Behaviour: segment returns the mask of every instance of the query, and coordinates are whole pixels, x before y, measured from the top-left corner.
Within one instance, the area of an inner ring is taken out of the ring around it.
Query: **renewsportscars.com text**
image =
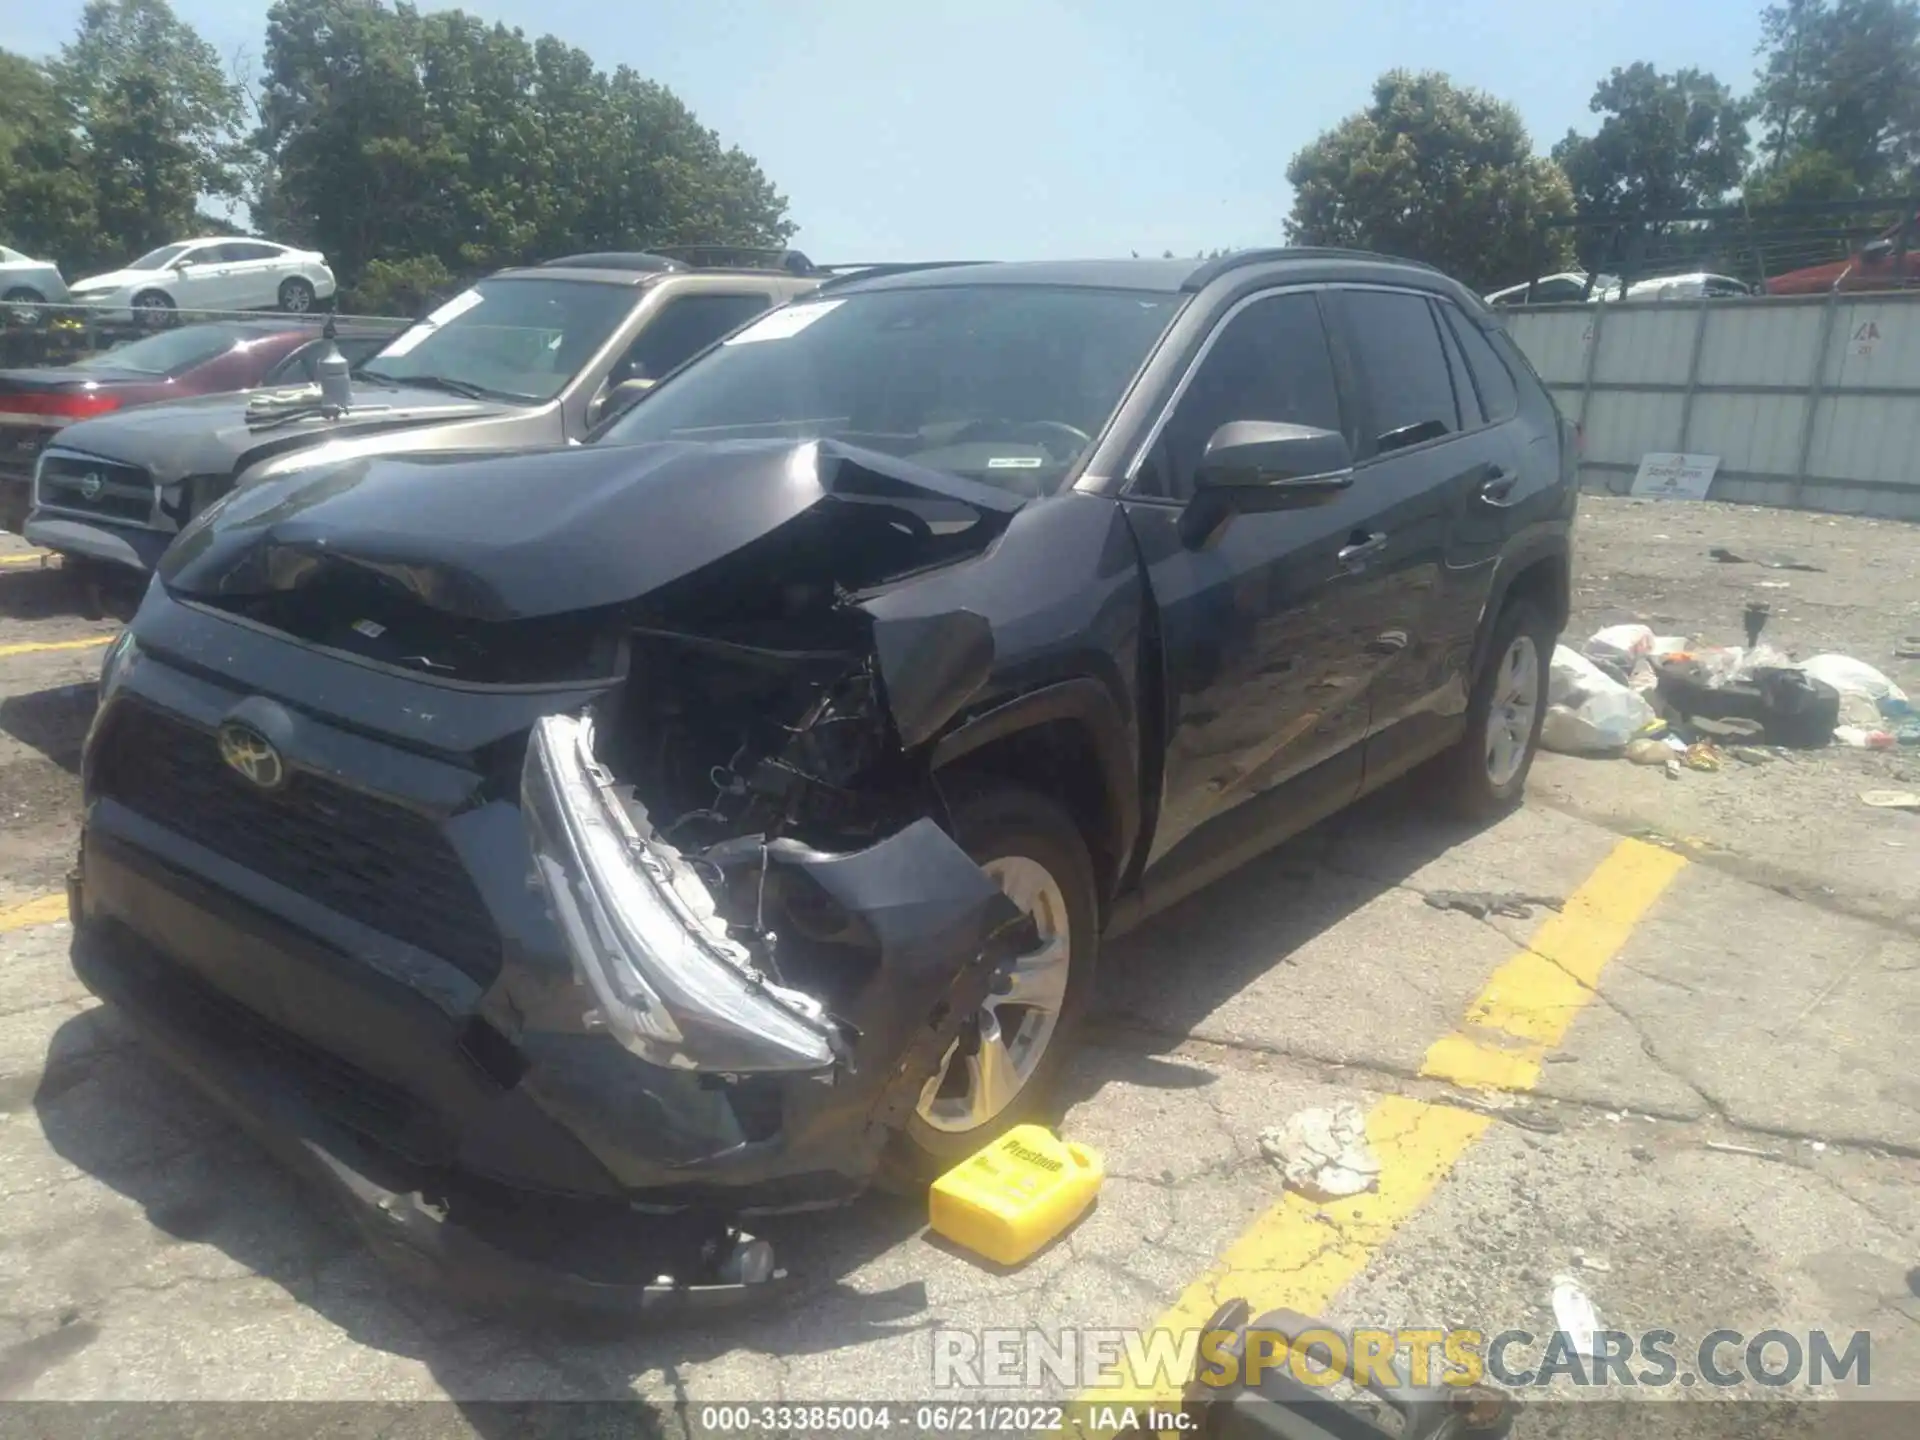
[[[1651,1388],[1755,1385],[1772,1388],[1871,1384],[1871,1333],[1714,1330],[1690,1345],[1671,1330],[1596,1331],[1589,1346],[1564,1333],[1426,1328],[1333,1330],[1319,1327],[1289,1339],[1279,1331],[1248,1330],[1237,1353],[1234,1331],[1103,1330],[936,1330],[933,1334],[934,1389],[1044,1389],[1066,1385],[1084,1392],[1131,1386],[1182,1387],[1191,1377],[1214,1389],[1257,1384],[1263,1374],[1284,1372],[1307,1386],[1332,1386],[1349,1370],[1358,1383],[1466,1386],[1490,1381],[1517,1390],[1565,1383],[1581,1387]]]

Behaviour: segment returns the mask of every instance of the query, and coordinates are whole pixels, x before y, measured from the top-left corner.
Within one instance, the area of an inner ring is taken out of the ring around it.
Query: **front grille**
[[[155,498],[147,469],[53,449],[40,459],[36,487],[36,504],[61,511],[146,525],[151,521]]]
[[[500,961],[499,937],[472,878],[438,826],[417,813],[306,772],[295,772],[282,788],[268,792],[244,779],[222,761],[214,736],[130,700],[117,707],[97,754],[96,791],[216,853],[347,917],[452,963],[484,986],[492,980]]]

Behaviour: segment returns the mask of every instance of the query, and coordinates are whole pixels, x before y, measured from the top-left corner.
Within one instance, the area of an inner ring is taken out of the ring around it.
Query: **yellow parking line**
[[[0,935],[16,930],[63,921],[69,918],[68,901],[65,892],[58,892],[0,909]]]
[[[1415,1212],[1492,1122],[1486,1114],[1399,1096],[1380,1098],[1366,1116],[1366,1132],[1382,1168],[1377,1189],[1324,1207],[1289,1191],[1231,1244],[1154,1325],[1173,1336],[1199,1330],[1228,1299],[1245,1298],[1254,1317],[1280,1307],[1311,1315],[1322,1311]],[[1591,998],[1601,970],[1687,861],[1672,851],[1624,839],[1568,900],[1561,913],[1544,921],[1531,945],[1500,966],[1468,1009],[1461,1028],[1436,1042],[1426,1054],[1421,1075],[1472,1086],[1524,1090],[1534,1085],[1545,1053],[1563,1039],[1576,1014]],[[1127,1374],[1123,1363],[1118,1385],[1082,1397],[1102,1405],[1157,1403],[1176,1399],[1181,1377]]]
[[[23,654],[85,649],[109,644],[117,636],[111,634],[78,640],[53,642],[28,642],[9,645],[0,645],[0,659]]]
[[[38,551],[21,553],[11,553],[0,555],[0,566],[8,566],[34,564],[42,562],[48,558],[49,552]]]

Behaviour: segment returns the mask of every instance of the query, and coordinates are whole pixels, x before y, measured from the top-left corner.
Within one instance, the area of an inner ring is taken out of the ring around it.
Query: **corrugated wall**
[[[1709,498],[1920,520],[1920,291],[1868,296],[1780,297],[1525,307],[1503,312],[1510,332],[1549,385],[1567,416],[1583,421],[1586,437],[1583,485],[1624,493],[1646,452],[1708,453],[1721,459]]]

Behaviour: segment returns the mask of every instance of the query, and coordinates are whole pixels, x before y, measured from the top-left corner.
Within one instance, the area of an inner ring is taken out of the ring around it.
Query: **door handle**
[[[1386,544],[1388,537],[1384,532],[1368,532],[1354,531],[1349,538],[1349,543],[1337,552],[1337,558],[1343,565],[1354,566],[1363,563]]]
[[[1513,492],[1518,478],[1514,473],[1504,468],[1496,467],[1480,487],[1478,493],[1481,500],[1494,506],[1507,506],[1514,502]]]

